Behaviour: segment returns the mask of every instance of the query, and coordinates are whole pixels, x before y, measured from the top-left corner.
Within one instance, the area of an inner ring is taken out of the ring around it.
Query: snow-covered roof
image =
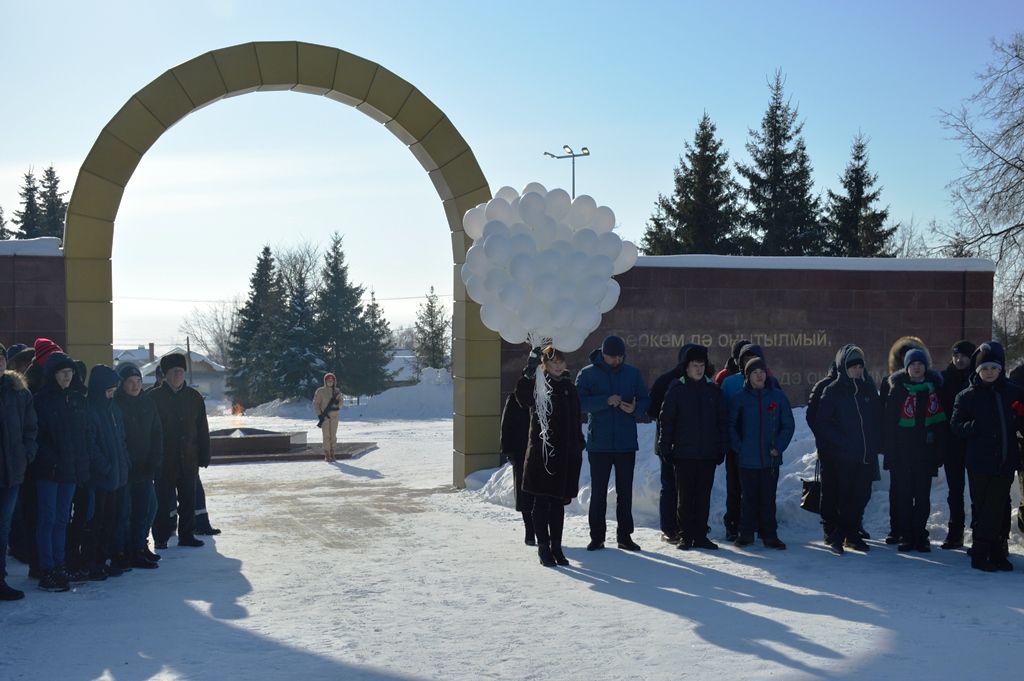
[[[636,263],[636,267],[669,268],[750,269],[818,270],[868,271],[897,271],[994,272],[996,266],[993,261],[985,258],[872,258],[768,256],[736,256],[697,254],[693,255],[639,256]]]
[[[54,237],[41,237],[32,239],[20,239],[0,240],[0,256],[12,255],[33,256],[62,256],[61,245],[61,239]]]
[[[113,354],[113,358],[115,362],[125,362],[142,363],[149,362],[150,358],[150,354],[149,349],[140,347],[132,349],[114,349]]]
[[[159,366],[159,362],[161,358],[169,354],[186,354],[185,348],[175,347],[170,350],[160,355],[153,361],[139,367],[140,373],[144,376],[150,376]],[[208,357],[195,351],[191,351],[190,358],[193,365],[200,362],[209,365],[214,371],[219,373],[227,371],[226,367],[215,362]]]

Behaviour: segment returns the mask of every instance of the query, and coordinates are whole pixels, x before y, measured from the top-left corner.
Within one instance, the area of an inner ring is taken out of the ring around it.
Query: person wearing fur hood
[[[6,369],[6,357],[0,344],[0,600],[7,601],[23,598],[24,593],[7,585],[6,580],[6,560],[11,523],[20,487],[24,480],[27,467],[36,457],[37,418],[31,395],[21,374]]]
[[[899,550],[929,552],[930,547],[926,525],[930,512],[930,498],[931,478],[937,475],[948,430],[948,422],[941,398],[942,375],[930,368],[930,356],[923,348],[913,348],[904,354],[904,368],[891,374],[888,379],[888,396],[885,403],[883,418],[883,435],[885,466],[890,472],[896,509],[896,524],[894,528],[899,538]]]

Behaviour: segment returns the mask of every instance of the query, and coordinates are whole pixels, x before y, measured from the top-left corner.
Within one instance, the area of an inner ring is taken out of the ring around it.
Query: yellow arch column
[[[170,69],[132,96],[102,130],[82,166],[69,201],[64,242],[67,296],[66,321],[69,353],[89,364],[112,362],[112,301],[111,258],[115,221],[122,195],[142,156],[166,130],[193,111],[226,97],[264,90],[290,90],[329,98],[356,108],[381,123],[405,145],[429,175],[443,204],[452,239],[454,295],[453,342],[454,409],[453,482],[461,487],[468,472],[498,465],[500,402],[500,338],[480,323],[479,306],[468,298],[458,272],[471,242],[462,231],[461,218],[465,211],[492,196],[470,147],[444,113],[411,84],[376,63],[335,48],[292,41],[247,43],[212,51]]]

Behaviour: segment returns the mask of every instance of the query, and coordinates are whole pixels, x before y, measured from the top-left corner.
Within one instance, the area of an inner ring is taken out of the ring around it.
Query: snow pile
[[[0,240],[0,255],[43,256],[62,256],[61,239],[56,237],[41,237],[30,239],[20,239]]]
[[[782,540],[788,532],[800,537],[820,535],[820,516],[800,509],[799,504],[802,490],[801,479],[813,479],[817,452],[813,437],[806,422],[804,407],[794,409],[796,430],[792,443],[784,453],[777,495],[777,514]],[[659,528],[660,461],[654,454],[655,424],[641,424],[638,431],[639,443],[633,489],[633,514],[636,526]],[[514,508],[513,478],[511,466],[506,465],[496,470],[478,471],[467,479],[467,489],[473,490],[481,499],[500,505]],[[873,493],[864,515],[864,528],[875,538],[882,538],[889,531],[889,474],[883,471],[881,480],[873,483]],[[932,539],[944,539],[948,518],[948,487],[942,469],[932,482],[931,497],[931,514],[928,525]],[[718,467],[714,484],[709,522],[712,537],[721,536],[726,494],[725,470],[723,465]],[[592,492],[589,466],[585,461],[581,474],[579,494],[567,508],[567,513],[586,515]],[[614,474],[608,492],[608,519],[615,520]],[[1014,508],[1018,506],[1019,488],[1015,483],[1011,494]],[[1018,544],[1024,543],[1020,534],[1015,532],[1010,540]]]
[[[371,398],[365,398],[362,405],[348,405],[342,414],[342,420],[365,419],[398,419],[407,420],[451,418],[453,411],[452,377],[448,370],[440,369],[425,369],[416,385],[393,388]]]
[[[299,398],[289,398],[287,399],[277,399],[246,410],[245,416],[262,417],[276,417],[292,419],[309,419],[314,413],[311,399]]]

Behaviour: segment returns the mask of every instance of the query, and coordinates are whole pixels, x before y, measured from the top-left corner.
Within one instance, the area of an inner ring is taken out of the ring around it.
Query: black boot
[[[0,578],[0,601],[12,601],[24,598],[24,592],[13,588],[8,585],[4,579]]]
[[[555,545],[553,542],[550,548],[553,559],[556,564],[560,566],[569,566],[569,562],[563,552],[561,545]]]
[[[556,563],[549,542],[538,542],[538,554],[541,565],[548,567],[555,567]]]
[[[998,571],[1003,571],[1008,572],[1013,571],[1014,567],[1012,563],[1008,560],[1008,545],[1005,543],[1000,544],[990,552],[989,559],[990,564]]]
[[[950,525],[948,529],[946,540],[941,544],[940,548],[944,550],[955,550],[963,547],[964,529],[962,526],[958,526]]]
[[[158,563],[149,559],[142,550],[134,552],[131,559],[131,565],[136,568],[143,569],[154,569],[159,567]]]

